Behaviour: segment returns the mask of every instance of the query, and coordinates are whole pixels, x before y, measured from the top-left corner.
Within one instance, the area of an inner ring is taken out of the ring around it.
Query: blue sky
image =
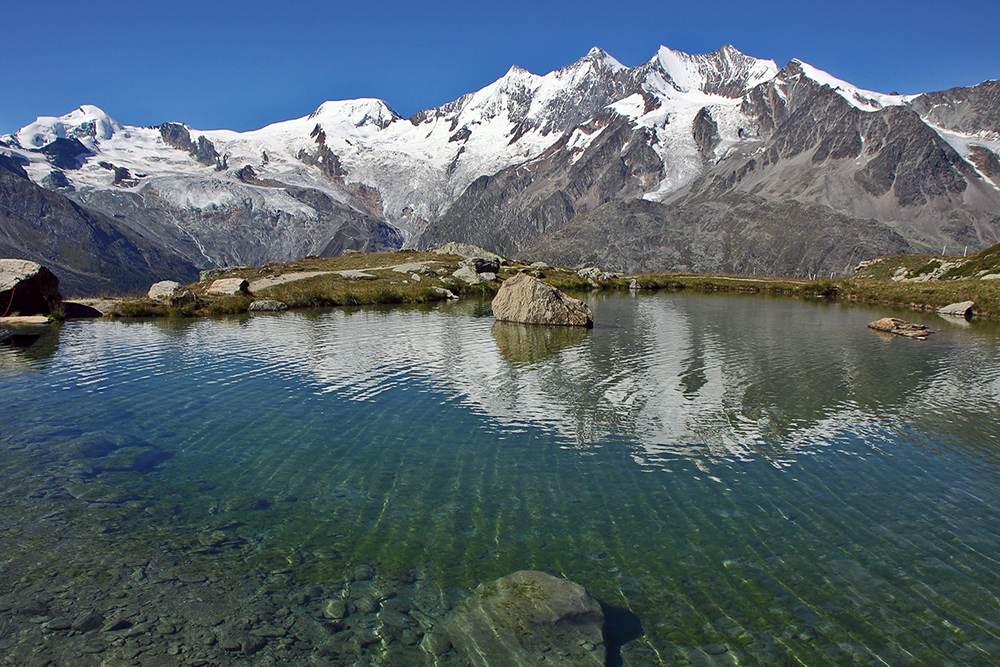
[[[832,3],[759,0],[755,2],[640,0],[622,5],[588,0],[550,2],[513,0],[483,3],[373,1],[361,2],[139,0],[88,3],[62,0],[13,0],[3,10],[5,44],[0,53],[0,134],[11,132],[42,115],[62,115],[82,104],[97,104],[120,122],[136,126],[179,120],[199,129],[249,129],[308,114],[325,100],[380,96],[404,116],[444,103],[491,83],[515,63],[539,75],[571,63],[599,45],[628,67],[650,59],[660,44],[691,53],[708,52],[728,43],[753,56],[774,59],[781,67],[794,56],[861,87],[882,92],[923,93],[1000,77],[1000,4],[996,0],[910,1],[848,0]]]

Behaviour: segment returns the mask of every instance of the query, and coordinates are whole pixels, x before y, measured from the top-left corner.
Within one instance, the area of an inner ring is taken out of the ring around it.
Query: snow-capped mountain
[[[621,269],[717,269],[800,273],[843,270],[849,258],[804,246],[798,256],[768,254],[764,237],[741,256],[734,230],[750,233],[746,217],[766,203],[769,212],[809,210],[808,220],[840,216],[845,237],[826,244],[853,248],[853,255],[954,244],[977,248],[1000,240],[1000,126],[997,81],[935,94],[903,96],[865,91],[796,59],[783,68],[726,46],[709,54],[691,55],[661,47],[649,61],[630,69],[597,47],[573,64],[541,76],[516,67],[483,89],[404,120],[380,99],[325,102],[309,115],[246,132],[196,129],[173,121],[152,128],[124,125],[92,105],[59,117],[45,117],[0,140],[0,152],[23,167],[31,181],[109,218],[122,227],[196,267],[259,263],[305,256],[464,240],[510,255],[533,248],[576,263],[591,259]],[[670,246],[642,256],[616,247],[638,232],[618,221],[611,232],[607,217],[619,215],[618,202],[642,201],[644,235],[686,222],[661,239]],[[811,224],[796,217],[791,230],[760,232],[790,238]]]

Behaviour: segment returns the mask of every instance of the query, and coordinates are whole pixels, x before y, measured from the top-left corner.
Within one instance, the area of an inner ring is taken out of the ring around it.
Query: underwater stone
[[[478,587],[471,597],[457,607],[444,622],[444,629],[452,645],[475,667],[520,667],[535,665],[544,658],[545,664],[601,667],[605,666],[606,652],[603,637],[604,615],[599,603],[579,584],[541,572],[533,571],[519,571]],[[581,647],[588,643],[595,648],[589,651]]]

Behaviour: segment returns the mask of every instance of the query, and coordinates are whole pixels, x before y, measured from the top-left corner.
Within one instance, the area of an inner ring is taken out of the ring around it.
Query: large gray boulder
[[[497,320],[530,324],[563,325],[593,327],[593,314],[590,308],[580,300],[570,297],[554,287],[528,274],[520,273],[503,282],[493,302],[493,313]]]
[[[470,597],[449,614],[443,624],[443,631],[457,651],[475,667],[523,667],[538,665],[540,661],[549,666],[601,667],[605,665],[607,651],[603,639],[604,616],[600,604],[579,584],[541,572],[533,571],[519,571],[478,587]]]
[[[181,306],[196,301],[196,296],[192,291],[175,281],[165,280],[153,284],[147,292],[147,297],[154,300],[165,302],[171,306]]]
[[[59,280],[50,270],[34,262],[20,259],[0,259],[0,317],[12,315],[16,313],[22,316],[33,315],[48,315],[61,305],[62,299],[59,289]]]

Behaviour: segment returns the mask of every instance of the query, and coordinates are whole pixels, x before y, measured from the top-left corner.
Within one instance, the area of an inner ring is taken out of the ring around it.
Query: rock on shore
[[[530,324],[539,324],[593,327],[593,314],[589,307],[580,300],[570,297],[554,287],[528,274],[520,273],[504,281],[493,301],[493,313],[497,320]]]
[[[63,301],[59,291],[59,280],[50,270],[34,262],[20,259],[0,259],[0,316],[7,316],[16,313],[23,316],[30,315],[48,315],[58,308]]]

